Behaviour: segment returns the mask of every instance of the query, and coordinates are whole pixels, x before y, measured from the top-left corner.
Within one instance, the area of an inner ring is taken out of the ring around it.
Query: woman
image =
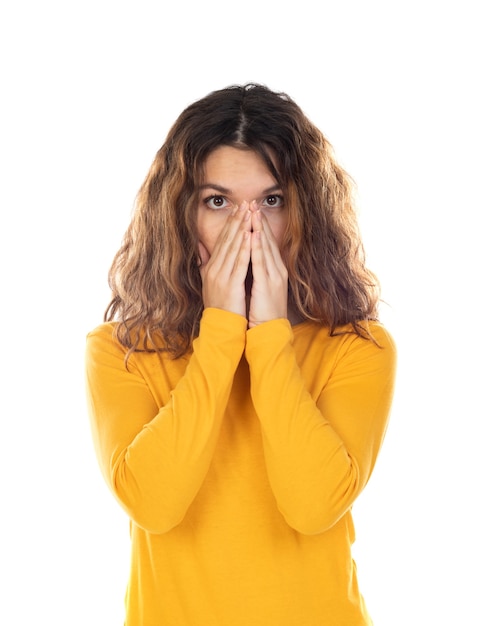
[[[113,296],[102,325],[88,335],[87,358],[88,395],[95,446],[105,481],[131,520],[131,568],[126,598],[127,626],[358,626],[372,623],[359,590],[350,547],[355,538],[350,509],[371,475],[387,426],[395,372],[395,349],[391,337],[377,320],[378,286],[375,276],[366,269],[352,201],[350,179],[335,161],[331,145],[288,96],[251,83],[214,92],[185,109],[171,129],[139,193],[133,218],[109,274]]]

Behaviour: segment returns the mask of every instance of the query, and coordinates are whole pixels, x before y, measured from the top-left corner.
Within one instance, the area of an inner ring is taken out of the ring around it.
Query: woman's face
[[[199,202],[197,216],[197,224],[199,239],[209,254],[212,254],[217,238],[233,208],[240,205],[243,201],[251,202],[255,200],[262,213],[266,217],[278,244],[281,243],[287,224],[287,210],[285,206],[282,190],[263,160],[255,151],[225,146],[221,146],[210,153],[204,163],[204,177],[199,189]]]

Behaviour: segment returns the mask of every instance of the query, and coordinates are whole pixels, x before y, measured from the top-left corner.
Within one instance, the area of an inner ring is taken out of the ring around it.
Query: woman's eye
[[[272,194],[274,195],[270,195],[265,198],[264,203],[267,207],[274,208],[278,208],[283,206],[283,202],[284,200],[282,195],[276,194]]]
[[[227,205],[227,201],[224,196],[217,195],[213,195],[205,198],[204,202],[207,207],[211,209],[224,209]]]

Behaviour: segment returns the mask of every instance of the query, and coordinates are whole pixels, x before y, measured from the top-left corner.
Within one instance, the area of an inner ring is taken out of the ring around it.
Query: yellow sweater
[[[113,339],[113,324],[103,324],[88,335],[87,354],[88,398],[96,452],[106,482],[131,520],[132,549],[130,575],[126,598],[126,626],[355,626],[372,624],[359,591],[351,550],[354,534],[350,509],[370,477],[385,433],[393,389],[396,351],[390,335],[380,324],[371,323],[371,331],[379,346],[352,333],[330,337],[326,329],[307,322],[292,327],[286,319],[274,320],[248,330],[244,317],[217,309],[205,309],[199,334],[189,355],[175,361],[163,354],[133,353],[125,369],[125,349]]]

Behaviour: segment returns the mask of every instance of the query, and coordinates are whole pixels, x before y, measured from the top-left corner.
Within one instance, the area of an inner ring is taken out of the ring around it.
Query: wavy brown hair
[[[290,303],[301,317],[326,326],[333,335],[341,325],[351,324],[357,334],[367,336],[364,321],[377,318],[379,284],[374,274],[367,269],[353,201],[353,181],[337,162],[331,145],[288,95],[274,92],[262,85],[248,84],[215,91],[187,107],[177,119],[160,149],[138,194],[132,220],[110,269],[109,276],[112,299],[105,313],[105,321],[117,320],[116,336],[130,352],[164,350],[176,358],[187,352],[198,333],[203,308],[196,222],[198,192],[204,161],[213,150],[223,145],[251,149],[260,155],[283,190],[288,214],[288,224],[281,248],[288,271]]]

